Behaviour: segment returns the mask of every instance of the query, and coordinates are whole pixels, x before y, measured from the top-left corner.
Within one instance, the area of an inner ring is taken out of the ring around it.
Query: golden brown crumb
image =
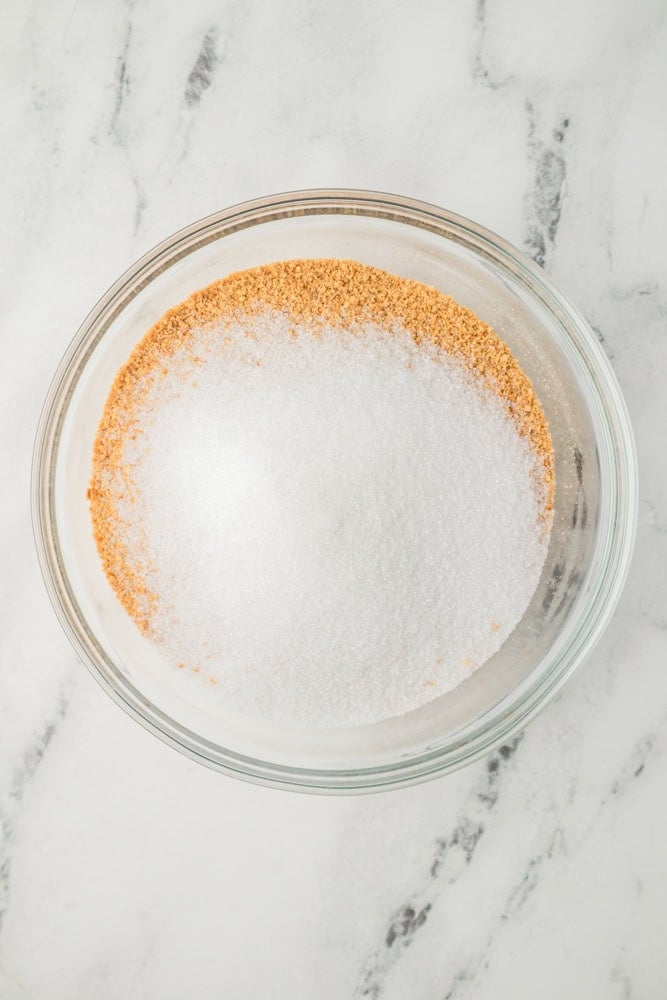
[[[435,288],[351,260],[317,259],[283,261],[235,273],[192,294],[188,299],[166,312],[140,341],[118,373],[111,388],[94,443],[92,476],[88,493],[95,540],[107,578],[125,609],[146,634],[158,599],[145,585],[146,568],[137,552],[129,552],[118,511],[118,500],[133,503],[131,478],[123,458],[125,440],[141,433],[137,415],[148,388],[146,376],[167,370],[169,358],[190,340],[193,331],[276,309],[287,315],[294,325],[309,324],[316,332],[327,326],[345,324],[354,330],[355,325],[370,322],[388,328],[400,324],[411,334],[416,344],[431,343],[464,361],[506,404],[520,434],[528,439],[540,463],[545,495],[545,516],[552,511],[554,491],[553,451],[546,419],[528,379],[505,344],[475,314]],[[122,494],[118,493],[119,480],[123,485]]]

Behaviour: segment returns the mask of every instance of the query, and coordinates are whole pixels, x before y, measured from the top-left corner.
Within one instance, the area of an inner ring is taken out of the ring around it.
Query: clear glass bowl
[[[96,305],[73,340],[52,382],[38,429],[33,468],[33,519],[40,563],[54,608],[75,649],[100,683],[127,712],[171,746],[227,774],[285,788],[337,793],[398,787],[451,771],[509,740],[555,693],[596,642],[613,612],[627,572],[633,544],[637,503],[636,457],[628,415],[614,375],[589,326],[536,265],[502,239],[466,219],[414,200],[361,191],[321,190],[285,194],[232,207],[196,223],[167,239],[130,268]],[[184,686],[124,615],[105,578],[93,543],[86,497],[93,440],[110,383],[136,342],[160,315],[195,290],[233,271],[294,257],[348,257],[439,287],[476,312],[505,340],[532,381],[549,420],[556,456],[555,521],[545,568],[534,599],[516,630],[495,656],[458,689],[409,714],[374,725],[339,731],[286,730],[215,710],[201,690]]]

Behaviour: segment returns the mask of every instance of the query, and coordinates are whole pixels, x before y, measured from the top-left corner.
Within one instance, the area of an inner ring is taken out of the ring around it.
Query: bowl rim
[[[75,334],[54,375],[41,412],[34,445],[31,490],[33,532],[40,568],[57,618],[78,655],[107,693],[145,728],[187,756],[217,770],[251,782],[286,789],[326,793],[347,793],[404,787],[456,769],[479,758],[514,737],[549,702],[597,642],[613,614],[629,570],[635,540],[638,500],[638,477],[636,449],[628,412],[612,367],[585,318],[554,285],[538,265],[502,237],[464,217],[423,201],[380,192],[340,188],[292,191],[239,203],[200,219],[161,241],[130,266],[97,302]],[[405,223],[463,244],[497,263],[556,316],[571,342],[574,359],[580,362],[606,430],[607,457],[612,468],[608,531],[595,545],[602,548],[602,572],[569,641],[534,682],[519,685],[487,713],[458,732],[448,745],[372,767],[333,769],[296,767],[248,757],[197,735],[153,705],[116,670],[85,621],[70,586],[59,545],[54,503],[54,483],[61,429],[76,384],[102,336],[119,313],[151,281],[178,260],[209,243],[242,229],[285,218],[328,214],[359,215]]]

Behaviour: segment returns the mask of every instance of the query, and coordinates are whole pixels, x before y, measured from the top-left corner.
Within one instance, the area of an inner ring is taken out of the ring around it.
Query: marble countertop
[[[556,0],[365,2],[170,0],[4,0],[0,18],[3,129],[0,283],[3,304],[1,552],[0,739],[0,1000],[212,1000],[216,998],[512,1000],[660,1000],[667,996],[667,800],[666,473],[663,438],[667,417],[667,225],[665,90],[667,83],[667,12],[663,0]],[[123,715],[75,658],[48,603],[33,548],[29,511],[30,458],[37,417],[53,370],[85,313],[121,271],[155,242],[196,218],[235,202],[279,191],[318,186],[366,187],[422,198],[470,216],[527,250],[588,316],[618,375],[634,421],[640,461],[640,515],[636,555],[620,606],[602,642],[560,695],[515,743],[452,776],[400,792],[332,799],[270,791],[221,777],[176,754]]]

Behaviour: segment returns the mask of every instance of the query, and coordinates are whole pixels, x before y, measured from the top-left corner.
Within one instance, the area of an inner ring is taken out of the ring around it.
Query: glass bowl
[[[586,322],[536,265],[502,239],[466,219],[425,203],[383,194],[345,190],[318,190],[285,194],[241,204],[201,220],[164,241],[130,268],[96,305],[71,343],[50,387],[38,429],[33,468],[33,520],[40,563],[55,611],[79,656],[114,699],[142,725],[185,754],[230,775],[279,787],[325,792],[344,792],[399,787],[447,772],[477,758],[510,739],[548,702],[598,639],[616,605],[630,561],[636,520],[637,482],[635,450],[627,412],[612,370]],[[522,621],[496,655],[456,690],[411,713],[373,725],[337,731],[290,730],[225,713],[211,704],[203,688],[184,686],[124,614],[104,577],[93,541],[86,498],[94,436],[113,377],[140,337],[164,312],[201,287],[233,271],[295,257],[347,257],[436,286],[470,308],[497,331],[529,376],[549,420],[556,460],[555,520],[546,562],[537,591]]]

